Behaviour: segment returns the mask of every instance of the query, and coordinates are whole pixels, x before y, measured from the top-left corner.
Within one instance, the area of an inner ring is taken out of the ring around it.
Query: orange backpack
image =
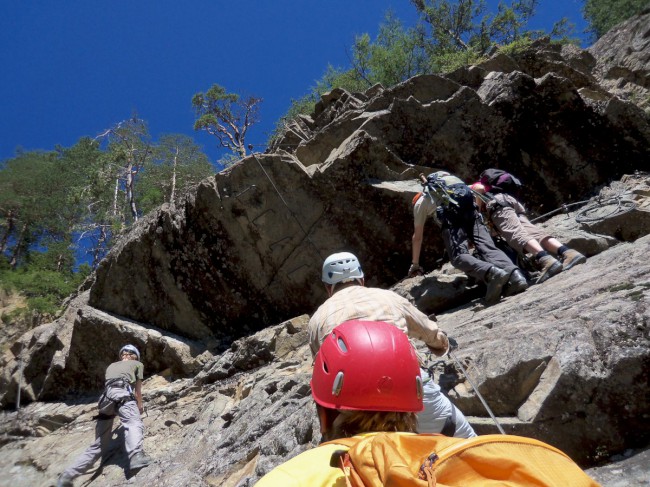
[[[350,449],[340,457],[342,468],[345,474],[347,486],[438,487],[532,486],[547,487],[597,487],[599,484],[586,475],[568,456],[556,448],[535,439],[509,435],[486,435],[467,439],[448,437],[440,435],[419,435],[400,433],[378,433],[373,435],[335,440],[329,443],[346,445]]]

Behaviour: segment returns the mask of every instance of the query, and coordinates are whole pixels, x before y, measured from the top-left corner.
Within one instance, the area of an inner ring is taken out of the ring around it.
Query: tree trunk
[[[176,174],[177,169],[179,152],[179,148],[177,145],[175,152],[173,163],[172,180],[170,198],[169,204],[173,207],[171,208],[175,207],[175,193],[177,173]]]
[[[115,184],[114,194],[113,209],[113,214],[114,218],[118,218],[118,204],[119,184],[119,180],[120,182],[119,175],[116,179]]]
[[[100,230],[98,239],[97,244],[93,250],[93,257],[92,268],[96,269],[98,264],[101,259],[101,253],[104,247],[107,240],[107,235],[105,230],[106,226],[100,223],[99,228]]]
[[[21,255],[24,243],[25,236],[27,232],[28,224],[24,223],[21,229],[20,234],[17,239],[13,251],[12,256],[10,262],[10,266],[14,269],[17,267],[18,260]]]
[[[131,213],[134,222],[138,221],[137,209],[135,201],[133,187],[134,189],[134,173],[133,164],[129,163],[126,169],[126,186],[127,200]]]
[[[14,230],[15,222],[15,215],[13,210],[9,210],[6,220],[7,224],[7,229],[3,236],[0,242],[0,255],[3,255],[7,248],[7,244],[9,236]]]

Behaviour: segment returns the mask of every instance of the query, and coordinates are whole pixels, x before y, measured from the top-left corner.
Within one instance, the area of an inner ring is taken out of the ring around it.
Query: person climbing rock
[[[416,353],[405,334],[395,325],[381,322],[352,320],[343,323],[328,332],[323,338],[315,357],[311,385],[312,397],[316,404],[322,437],[334,440],[371,432],[394,431],[415,433],[417,426],[416,413],[423,410],[423,386]],[[268,473],[255,486],[262,487],[286,485],[323,486],[345,485],[342,471],[336,462],[331,462],[332,455],[344,446],[334,441],[303,453]],[[392,385],[391,387],[374,387],[379,384]]]
[[[428,216],[435,215],[435,220],[441,227],[443,241],[452,265],[487,286],[485,300],[488,305],[498,302],[502,294],[508,296],[523,292],[528,286],[527,280],[521,271],[508,257],[505,253],[496,247],[475,205],[471,189],[460,179],[445,171],[438,171],[431,174],[423,181],[424,190],[416,200],[413,207],[414,221],[414,231],[412,239],[412,263],[408,275],[412,277],[421,271],[419,260],[425,223]],[[470,245],[474,245],[475,255],[470,252]]]
[[[508,192],[508,188],[512,186],[507,183],[507,178],[513,178],[510,174],[504,171],[491,169],[483,172],[480,181],[471,185],[472,190],[481,195],[485,195],[486,199],[477,198],[479,209],[483,206],[494,229],[505,241],[512,248],[519,253],[531,253],[534,257],[534,265],[541,272],[536,282],[541,283],[563,271],[571,268],[576,265],[586,262],[586,257],[579,252],[566,246],[543,229],[531,223],[526,214],[526,210],[522,203],[512,194]],[[488,183],[487,171],[495,171],[496,177],[492,184]],[[514,178],[516,187],[520,184],[518,179]]]
[[[448,351],[449,341],[445,333],[440,330],[435,322],[431,320],[407,300],[390,290],[365,287],[364,273],[356,256],[348,252],[334,253],[325,259],[322,269],[322,279],[329,297],[314,313],[309,322],[309,342],[313,357],[316,355],[321,345],[335,327],[346,321],[355,320],[380,321],[390,323],[412,338],[422,340],[434,355],[442,356]],[[424,386],[424,399],[425,409],[418,416],[418,431],[422,433],[443,433],[449,436],[468,437],[476,435],[464,416],[449,400],[430,376],[425,367],[420,370]]]
[[[95,429],[95,441],[68,466],[58,479],[57,487],[72,487],[74,479],[88,471],[99,458],[104,456],[107,451],[111,438],[114,417],[118,415],[124,429],[124,434],[126,450],[129,460],[129,469],[133,471],[145,467],[151,463],[151,458],[146,455],[143,450],[144,427],[141,417],[143,410],[141,387],[144,367],[140,360],[140,353],[135,346],[128,344],[121,348],[118,355],[120,360],[109,365],[105,373],[105,388],[99,400],[98,407],[99,412]]]
[[[393,324],[374,321],[351,320],[338,325],[325,338],[315,357],[310,385],[312,397],[315,402],[322,436],[331,440],[298,455],[271,470],[256,483],[256,487],[331,487],[357,485],[522,485],[564,485],[594,487],[598,485],[562,452],[535,439],[504,435],[491,435],[475,438],[454,438],[441,435],[414,434],[417,429],[417,413],[423,409],[423,386],[415,350],[404,333]]]

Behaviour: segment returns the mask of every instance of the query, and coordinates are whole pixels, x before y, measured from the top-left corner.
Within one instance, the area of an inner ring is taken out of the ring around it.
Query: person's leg
[[[88,471],[96,461],[105,452],[109,445],[112,431],[113,422],[113,418],[107,418],[98,420],[95,427],[95,441],[66,468],[61,477],[69,482]]]
[[[564,245],[555,238],[551,237],[546,237],[539,241],[543,249],[556,255],[558,255],[558,250]]]
[[[558,258],[562,264],[563,270],[567,270],[576,265],[586,262],[587,258],[579,252],[564,245],[555,238],[549,237],[541,242],[545,249],[546,249],[557,254]]]
[[[504,271],[505,275],[505,282],[501,284],[501,277],[488,284],[488,289],[486,295],[486,303],[491,304],[497,303],[503,291],[503,296],[509,296],[520,293],[527,289],[528,285],[527,279],[521,271],[512,261],[507,254],[497,247],[488,232],[479,215],[477,215],[472,231],[472,237],[479,256],[487,262]]]
[[[442,392],[440,388],[433,380],[425,369],[421,369],[422,378],[424,383],[424,394],[423,401],[425,410],[417,414],[418,427],[417,428],[418,433],[438,433],[442,432],[453,416],[454,419],[452,427],[454,437],[465,438],[476,436],[475,432],[462,413],[451,402]]]
[[[530,241],[534,238],[527,233],[525,228],[522,225],[515,209],[509,206],[495,206],[490,215],[490,220],[500,236],[515,250],[520,253],[525,251],[527,244],[535,245]],[[542,250],[538,243],[539,250]]]
[[[468,233],[466,229],[463,225],[454,223],[444,223],[442,233],[443,241],[449,256],[452,266],[464,272],[468,275],[480,281],[485,282],[487,274],[492,265],[471,255],[469,251],[468,240]]]
[[[476,249],[480,257],[488,265],[494,265],[504,270],[509,274],[513,272],[517,268],[503,251],[497,248],[492,239],[487,229],[481,220],[479,215],[478,214],[472,223],[472,232],[470,237],[474,243]]]
[[[532,239],[525,243],[524,250],[534,255],[536,255],[540,252],[544,251],[544,249],[540,243],[536,240]]]
[[[137,453],[143,450],[143,445],[144,427],[142,422],[140,413],[138,409],[136,401],[131,400],[126,402],[119,407],[119,416],[125,431],[124,435],[125,439],[125,446],[128,458],[131,458]]]

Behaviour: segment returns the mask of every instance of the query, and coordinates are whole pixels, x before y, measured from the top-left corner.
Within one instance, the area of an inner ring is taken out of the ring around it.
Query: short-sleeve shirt
[[[120,360],[109,365],[104,376],[106,381],[117,379],[122,379],[126,381],[131,385],[135,384],[136,380],[143,380],[143,373],[144,367],[142,363],[136,360]]]
[[[415,203],[413,207],[414,221],[414,226],[424,226],[427,217],[435,213],[436,208],[442,203],[442,201],[437,194],[429,191],[427,187],[420,197]],[[453,175],[449,175],[441,178],[445,185],[450,186],[458,184],[465,184],[462,180]]]

